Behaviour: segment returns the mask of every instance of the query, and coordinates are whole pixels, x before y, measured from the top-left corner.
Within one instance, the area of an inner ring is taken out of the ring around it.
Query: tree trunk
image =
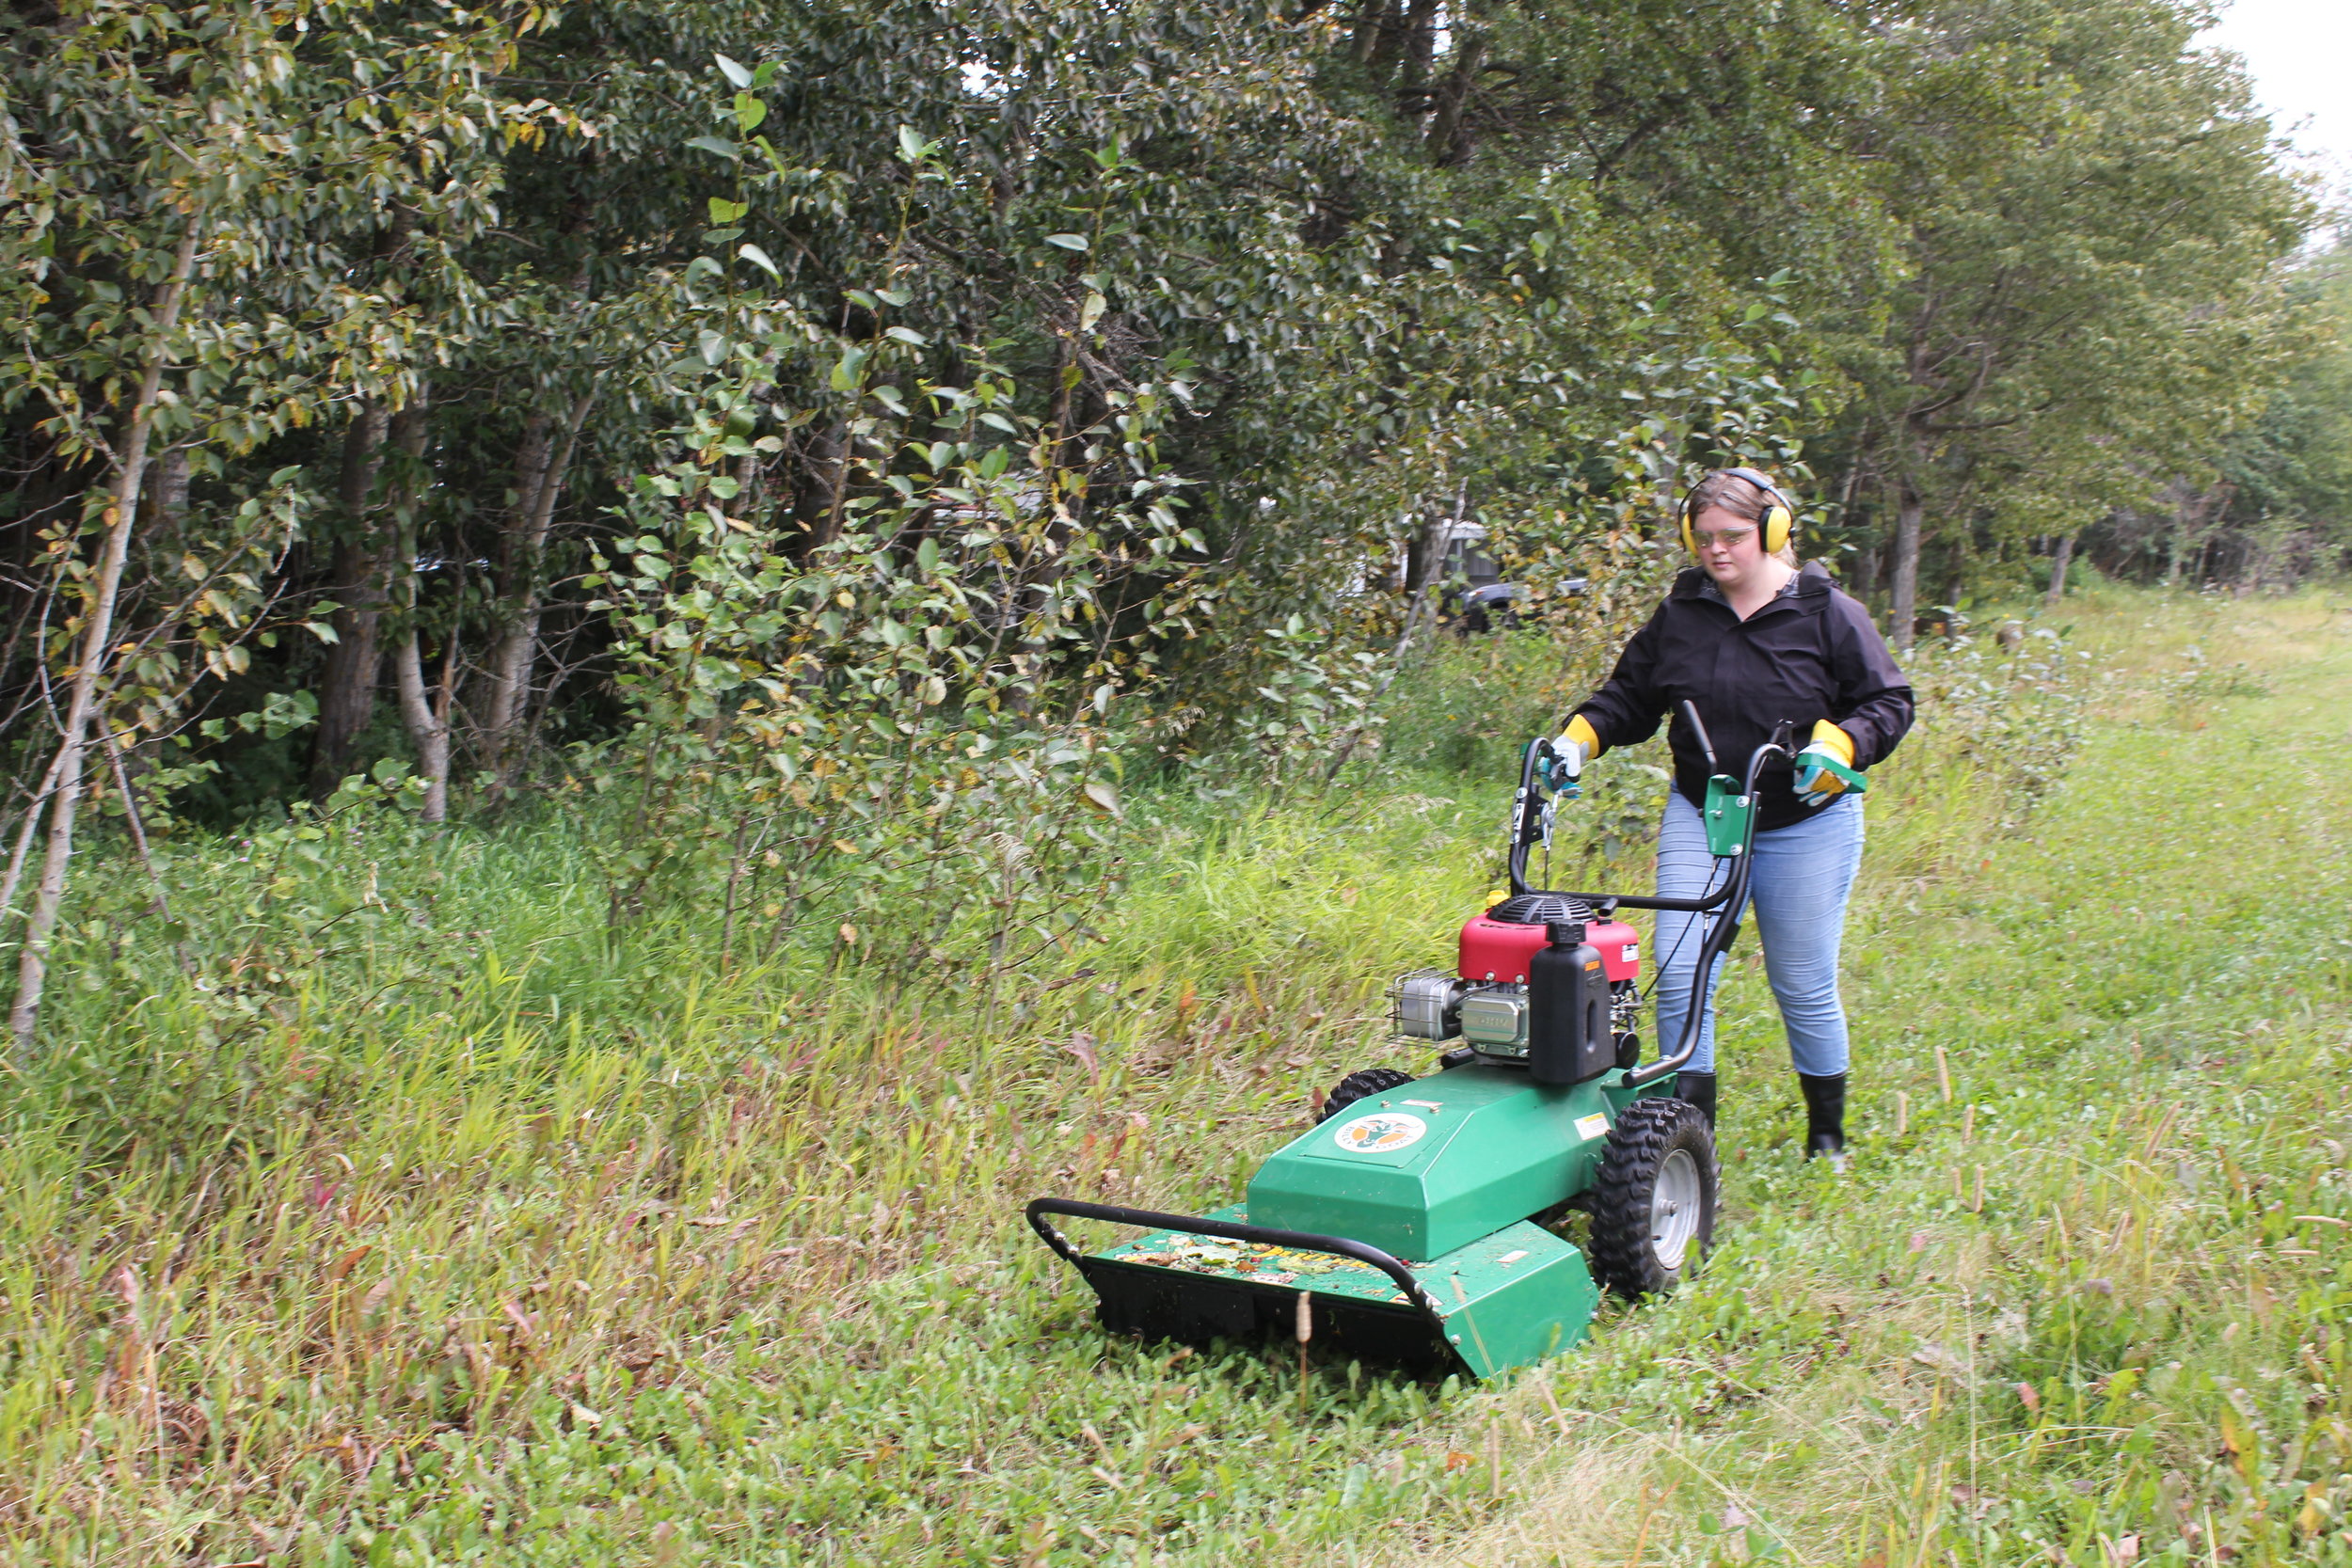
[[[1896,648],[1906,651],[1913,645],[1916,609],[1916,590],[1924,506],[1922,497],[1907,483],[1899,492],[1890,589],[1890,630]]]
[[[349,534],[336,552],[332,590],[341,606],[330,621],[339,640],[329,646],[321,677],[310,789],[314,798],[331,794],[349,770],[358,741],[372,715],[380,669],[380,626],[387,596],[384,552],[370,504],[383,459],[389,414],[373,399],[363,405],[347,431],[338,491]]]
[[[139,512],[152,419],[199,244],[199,221],[191,215],[169,276],[157,294],[151,351],[123,440],[99,565],[83,592],[84,634],[56,763],[42,870],[20,953],[19,978],[8,1022],[20,1068],[29,1064],[44,987],[48,954],[61,909],[72,850],[75,818],[83,785],[88,733],[96,710],[101,673],[107,663],[119,594],[130,539]]]
[[[2054,550],[2050,579],[2046,596],[2048,603],[2057,604],[2062,599],[2077,535],[2070,532],[2058,537]]]
[[[159,455],[153,468],[144,520],[151,538],[167,536],[184,514],[188,498],[191,473],[189,455],[185,447],[173,446]]]
[[[30,847],[66,762],[66,753],[61,750],[54,755],[38,789],[34,792],[19,828],[6,871],[0,875],[0,927],[14,913],[14,901]]]
[[[1425,144],[1433,166],[1453,167],[1468,161],[1471,142],[1461,119],[1467,100],[1474,86],[1487,47],[1485,34],[1474,34],[1460,40],[1455,60],[1437,93],[1436,110]]]
[[[1418,106],[1401,102],[1403,97],[1418,93],[1426,83],[1435,52],[1438,0],[1409,0],[1403,31],[1403,64],[1399,84],[1401,98],[1400,106],[1406,114],[1419,112]]]
[[[445,645],[439,691],[428,694],[422,673],[417,565],[420,557],[417,509],[421,489],[420,470],[428,433],[426,409],[421,397],[391,418],[388,446],[402,458],[394,475],[392,507],[396,545],[390,566],[397,575],[399,613],[393,642],[396,689],[402,718],[417,752],[419,772],[426,785],[421,816],[430,825],[445,821],[450,754],[448,716],[453,695],[458,626],[455,613]]]
[[[798,487],[802,499],[801,516],[808,533],[807,552],[811,553],[830,544],[837,536],[843,514],[850,467],[852,459],[851,436],[846,424],[833,423],[812,431],[801,449],[802,468],[807,483]]]
[[[421,815],[424,822],[437,826],[446,820],[450,753],[448,716],[453,658],[445,650],[443,678],[438,692],[428,693],[422,672],[419,630],[412,624],[397,641],[394,657],[397,688],[403,717],[418,754],[419,772],[426,784]]]
[[[1404,47],[1407,25],[1396,0],[1389,0],[1377,8],[1377,15],[1373,26],[1368,49],[1364,48],[1363,34],[1359,35],[1359,54],[1375,78],[1384,78],[1392,69]]]
[[[544,555],[552,517],[580,430],[594,399],[594,391],[577,397],[565,427],[550,450],[547,419],[535,417],[536,451],[529,435],[518,468],[517,523],[506,581],[501,584],[507,617],[491,654],[490,685],[482,736],[482,758],[494,792],[508,789],[521,755],[516,742],[528,705],[539,634]]]

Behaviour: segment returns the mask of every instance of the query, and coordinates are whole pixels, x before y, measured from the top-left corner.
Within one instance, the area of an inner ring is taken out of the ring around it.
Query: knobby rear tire
[[[1712,1135],[1697,1106],[1663,1096],[1652,1096],[1629,1103],[1613,1127],[1590,1195],[1590,1256],[1594,1273],[1603,1285],[1629,1300],[1668,1293],[1692,1275],[1711,1240],[1718,1198],[1719,1174]]]

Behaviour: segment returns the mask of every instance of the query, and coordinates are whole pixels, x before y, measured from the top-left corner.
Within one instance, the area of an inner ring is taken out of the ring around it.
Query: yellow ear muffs
[[[1777,487],[1766,477],[1753,469],[1737,468],[1725,470],[1747,480],[1773,499],[1762,522],[1762,550],[1766,555],[1775,554],[1788,545],[1793,530],[1793,515]],[[1692,525],[1690,494],[1686,493],[1678,514],[1678,531],[1687,551],[1695,557],[1697,549]]]

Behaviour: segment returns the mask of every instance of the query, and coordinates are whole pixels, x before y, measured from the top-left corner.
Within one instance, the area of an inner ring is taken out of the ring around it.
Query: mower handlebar
[[[1545,778],[1545,763],[1554,754],[1549,739],[1538,736],[1523,749],[1521,779],[1515,800],[1507,868],[1510,890],[1516,895],[1533,891],[1524,879],[1528,850],[1540,835],[1538,785]],[[1565,892],[1564,895],[1597,904],[1604,901],[1621,907],[1690,912],[1710,911],[1722,905],[1730,895],[1729,886],[1696,900],[1612,894]]]
[[[1563,895],[1594,904],[1679,912],[1700,913],[1744,903],[1753,860],[1754,816],[1749,816],[1746,839],[1733,862],[1732,875],[1722,888],[1694,899],[1565,891]],[[1511,891],[1516,895],[1531,892],[1523,878],[1528,849],[1540,834],[1537,786],[1543,776],[1540,761],[1551,755],[1549,740],[1538,737],[1523,750],[1521,781],[1515,801],[1508,865]],[[1627,1083],[1635,1087],[1676,1072],[1694,1054],[1705,1021],[1705,1006],[1692,1006],[1677,1052],[1629,1074]],[[1754,799],[1762,768],[1774,754],[1794,763],[1792,728],[1785,723],[1750,754],[1742,782],[1742,794]],[[1736,936],[1737,922],[1719,918],[1703,942],[1694,974],[1704,976]],[[1693,704],[1683,704],[1686,715],[1712,765],[1714,753]]]

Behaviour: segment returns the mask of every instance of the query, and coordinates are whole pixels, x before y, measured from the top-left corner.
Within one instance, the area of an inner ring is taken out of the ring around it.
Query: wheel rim
[[[1671,1271],[1682,1267],[1689,1246],[1697,1233],[1702,1209],[1702,1188],[1698,1165],[1687,1149],[1671,1149],[1660,1164],[1653,1185],[1650,1219],[1651,1246],[1661,1265]]]

